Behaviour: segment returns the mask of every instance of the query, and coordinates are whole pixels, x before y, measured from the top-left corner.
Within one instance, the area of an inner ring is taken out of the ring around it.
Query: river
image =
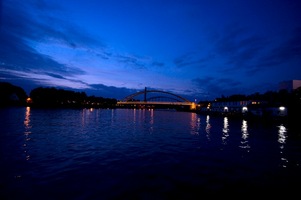
[[[0,108],[0,196],[2,200],[7,199],[44,199],[74,199],[78,200],[95,199],[199,199],[205,195],[228,195],[246,198],[252,195],[258,196],[263,194],[288,197],[299,193],[301,178],[301,137],[299,133],[291,130],[280,121],[270,124],[250,120],[208,115],[170,110],[122,109],[47,109],[24,107]]]

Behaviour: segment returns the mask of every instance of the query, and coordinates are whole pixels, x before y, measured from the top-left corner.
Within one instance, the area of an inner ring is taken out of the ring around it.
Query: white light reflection
[[[115,119],[116,121],[115,116],[115,109],[112,109],[111,112],[111,126],[114,127]]]
[[[136,113],[137,111],[135,107],[133,110],[133,122],[135,125],[136,121]]]
[[[84,108],[82,111],[81,121],[83,128],[89,121],[89,117],[91,117],[91,113],[92,115],[94,109],[93,108],[89,108],[88,110],[88,108]]]
[[[85,109],[82,109],[81,118],[81,125],[84,126],[85,124]]]
[[[284,156],[283,151],[286,143],[287,135],[286,127],[282,125],[279,125],[281,126],[277,126],[279,127],[278,134],[278,141],[280,145],[280,147],[279,145],[280,149],[281,163],[282,161],[281,166],[285,168],[287,163],[288,163],[288,161]]]
[[[247,122],[248,121],[244,120],[243,119],[241,129],[242,135],[241,139],[242,137],[241,145],[239,147],[243,149],[246,149],[248,153],[250,151],[250,147],[248,143],[248,136],[249,138],[248,127]]]
[[[200,124],[200,119],[196,113],[191,113],[191,119],[190,123],[191,129],[191,134],[193,135],[197,135],[199,134]]]
[[[210,121],[210,117],[208,114],[206,117],[206,131],[207,135],[206,135],[209,140],[210,138],[210,132],[211,126]]]
[[[224,117],[224,121],[223,126],[224,124],[223,129],[223,134],[222,138],[223,144],[227,144],[227,140],[226,142],[228,135],[229,137],[229,130],[228,126],[229,128],[228,119],[227,117]]]
[[[30,107],[26,107],[25,117],[24,122],[25,129],[24,134],[25,138],[23,146],[24,147],[24,151],[26,159],[27,160],[31,159],[30,158],[30,156],[28,152],[28,141],[30,141],[31,127],[32,127],[30,121]]]

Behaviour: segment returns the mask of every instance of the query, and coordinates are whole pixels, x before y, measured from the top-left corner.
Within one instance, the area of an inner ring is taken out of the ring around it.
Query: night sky
[[[28,93],[34,88],[41,86],[62,88],[75,91],[83,91],[90,95],[119,99],[145,88],[167,91],[187,98],[193,101],[210,100],[223,95],[263,93],[267,91],[277,91],[280,81],[301,79],[301,0],[157,0],[54,0],[48,1],[36,0],[0,0],[0,61],[0,81],[14,84],[23,88]]]

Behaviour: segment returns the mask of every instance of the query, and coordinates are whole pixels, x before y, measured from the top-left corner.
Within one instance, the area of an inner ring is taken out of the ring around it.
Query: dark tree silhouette
[[[1,93],[0,100],[0,106],[22,106],[26,105],[27,94],[26,93],[23,88],[16,86],[6,82],[0,82],[0,95]]]
[[[47,88],[40,87],[35,89],[34,89],[30,92],[30,96],[32,99],[32,106],[41,107],[71,107],[73,108],[78,107],[83,108],[81,107],[98,108],[115,107],[118,100],[114,99],[91,96],[87,96],[85,92],[76,92],[68,90],[61,89],[57,89],[53,87]]]

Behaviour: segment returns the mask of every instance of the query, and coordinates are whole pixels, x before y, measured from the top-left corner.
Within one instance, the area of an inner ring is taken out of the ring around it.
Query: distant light
[[[26,100],[27,103],[32,103],[32,100],[29,96]]]
[[[248,111],[248,108],[247,107],[243,107],[242,110],[244,111]]]
[[[280,111],[284,111],[285,109],[286,108],[282,106],[280,107],[279,108]]]
[[[228,111],[228,107],[224,107],[224,111]]]

